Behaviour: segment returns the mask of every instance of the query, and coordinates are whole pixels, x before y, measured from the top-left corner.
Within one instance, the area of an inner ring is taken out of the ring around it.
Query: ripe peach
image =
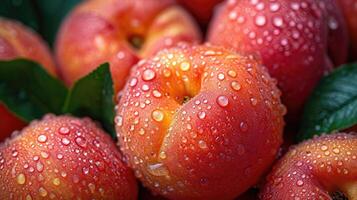
[[[123,163],[121,159],[121,155],[109,136],[92,121],[88,118],[80,119],[68,116],[58,116],[47,115],[42,120],[33,122],[18,134],[0,146],[0,189],[1,187],[0,199],[120,199],[125,200],[136,199],[137,195],[137,188],[134,176],[131,172]]]
[[[177,0],[178,4],[179,3],[192,12],[192,13],[197,19],[200,23],[207,24],[211,18],[212,15],[217,5],[223,1],[224,0]]]
[[[215,17],[210,27],[208,39],[211,43],[235,49],[240,52],[245,52],[256,53],[261,56],[263,63],[268,69],[270,74],[278,80],[278,85],[282,91],[282,101],[287,106],[288,112],[287,118],[289,122],[297,122],[300,117],[303,105],[322,75],[332,69],[333,64],[337,65],[344,62],[347,54],[347,46],[345,24],[334,0],[327,0],[317,1],[313,0],[299,1],[283,0],[279,1],[261,0],[227,0]]]
[[[344,15],[345,19],[346,20],[349,33],[350,42],[352,49],[352,55],[354,60],[356,60],[357,58],[357,13],[357,0],[338,0],[338,2],[341,8]]]
[[[330,194],[338,191],[343,193],[350,199],[356,199],[357,195],[357,135],[353,133],[349,134],[339,133],[340,134],[327,135],[316,138],[302,143],[296,146],[292,149],[274,166],[273,170],[267,178],[267,182],[260,195],[262,200],[270,199],[277,200],[302,199],[331,199]]]
[[[115,120],[117,133],[121,147],[130,165],[135,171],[136,176],[151,190],[170,199],[232,199],[242,193],[255,183],[272,162],[282,141],[283,117],[285,107],[280,103],[280,92],[273,81],[258,61],[250,56],[236,54],[221,47],[179,45],[179,47],[161,51],[155,56],[147,60],[142,60],[133,70],[119,102]]]
[[[5,19],[0,17],[0,60],[8,60],[17,58],[21,57],[33,60],[41,64],[48,72],[54,76],[56,76],[56,68],[47,46],[36,33],[19,23],[11,20]],[[25,123],[8,110],[4,105],[0,103],[0,142],[7,137],[15,130],[23,128],[25,125]]]
[[[7,60],[14,59],[20,57],[30,59],[35,61],[41,64],[51,75],[56,76],[56,68],[50,53],[49,49],[43,40],[34,32],[28,28],[18,22],[6,19],[0,17],[0,60]]]
[[[140,58],[149,56],[155,53],[161,48],[173,46],[179,41],[194,42],[200,41],[200,34],[197,26],[189,15],[182,9],[174,5],[173,1],[169,0],[100,0],[94,0],[90,1],[85,1],[74,9],[65,21],[60,30],[56,44],[56,57],[66,83],[70,85],[75,81],[88,73],[104,62],[110,63],[116,91],[119,91],[124,85],[128,74],[131,68]]]

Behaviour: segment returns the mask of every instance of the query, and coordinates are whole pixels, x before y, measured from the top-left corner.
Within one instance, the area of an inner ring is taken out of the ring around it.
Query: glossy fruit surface
[[[334,0],[327,0],[317,1],[313,0],[299,1],[283,0],[279,1],[261,0],[228,0],[216,14],[209,30],[208,41],[216,45],[222,45],[228,48],[231,48],[239,52],[252,53],[259,55],[262,59],[264,65],[268,68],[270,75],[278,80],[278,85],[282,92],[282,101],[287,106],[288,112],[287,118],[289,122],[298,123],[304,103],[322,76],[330,71],[334,65],[338,65],[344,63],[347,55],[347,32],[343,18]]]
[[[261,199],[283,200],[296,199],[331,199],[331,195],[335,192],[342,192],[350,199],[355,199],[357,196],[357,136],[354,132],[350,134],[340,133],[339,134],[327,135],[323,136],[301,143],[290,150],[274,167],[267,179],[267,183],[261,193]]]
[[[200,42],[200,33],[193,20],[182,8],[178,7],[170,0],[94,0],[92,1],[84,1],[75,8],[64,22],[58,35],[56,44],[56,57],[65,81],[68,85],[72,85],[76,80],[92,71],[101,64],[105,62],[109,62],[111,66],[111,71],[115,86],[116,93],[123,87],[132,66],[142,58],[152,55],[162,48],[176,45],[179,41],[192,42]]]
[[[135,171],[136,176],[148,187],[155,192],[172,199],[231,199],[242,193],[255,183],[272,162],[282,141],[283,115],[286,111],[284,106],[280,103],[280,92],[276,87],[275,83],[261,66],[259,62],[252,57],[236,54],[221,47],[207,46],[195,46],[183,45],[179,47],[162,51],[152,58],[139,62],[134,69],[122,94],[115,120],[119,143],[130,165]]]
[[[109,136],[91,120],[88,118],[81,119],[68,116],[57,116],[47,115],[42,120],[33,122],[14,137],[0,145],[0,187],[1,191],[0,195],[0,199],[113,199],[132,200],[136,199],[137,193],[137,188],[135,179],[132,173],[124,164],[121,159],[121,155]]]

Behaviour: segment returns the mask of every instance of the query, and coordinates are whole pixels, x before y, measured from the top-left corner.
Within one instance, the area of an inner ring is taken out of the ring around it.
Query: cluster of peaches
[[[357,200],[357,135],[353,133],[335,133],[314,138],[286,148],[282,141],[288,141],[299,123],[304,104],[321,78],[338,66],[347,62],[347,57],[357,58],[357,0],[134,0],[87,0],[76,6],[63,22],[56,39],[53,59],[49,49],[37,34],[17,22],[0,17],[0,60],[7,60],[22,57],[37,61],[52,75],[61,79],[70,87],[74,82],[92,71],[102,63],[109,62],[116,95],[116,115],[114,119],[118,141],[112,140],[99,124],[88,118],[79,118],[69,115],[57,116],[49,114],[28,124],[24,123],[4,105],[0,106],[0,199],[117,199],[121,200],[142,199],[212,200],[245,199],[299,200],[331,199],[338,194],[352,200]],[[201,30],[207,28],[207,36],[204,41]]]

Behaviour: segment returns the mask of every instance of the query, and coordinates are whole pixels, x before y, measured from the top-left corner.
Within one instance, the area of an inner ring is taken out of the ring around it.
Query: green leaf
[[[357,63],[353,63],[342,66],[329,75],[323,78],[320,82],[311,96],[305,107],[301,128],[300,140],[311,138],[315,135],[319,135],[323,133],[330,133],[334,131],[345,129],[357,124]]]
[[[35,2],[36,8],[39,14],[40,18],[41,29],[40,31],[43,37],[48,41],[52,47],[58,30],[61,23],[71,9],[76,5],[82,1],[80,0],[32,0]]]
[[[49,113],[60,114],[62,106],[64,103],[67,93],[67,89],[61,82],[50,75],[38,64],[32,61],[24,59],[17,59],[10,61],[0,61],[0,99],[12,112],[25,121],[29,122],[35,119],[41,118],[44,114]]]
[[[88,116],[100,122],[106,130],[110,133],[113,138],[116,138],[114,127],[114,118],[115,114],[114,107],[115,106],[114,99],[114,94],[113,83],[109,67],[109,64],[105,63],[107,64],[103,64],[91,73],[83,78],[76,82],[72,89],[70,91],[65,104],[63,108],[63,113],[69,113],[76,116]]]
[[[28,26],[33,28],[33,29],[37,31],[39,30],[39,26],[38,17],[33,3],[29,0],[1,0],[0,9],[0,16],[7,18],[10,18],[19,21]]]

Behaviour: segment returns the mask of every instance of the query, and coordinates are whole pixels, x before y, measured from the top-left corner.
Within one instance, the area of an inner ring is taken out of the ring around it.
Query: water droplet
[[[339,154],[340,152],[341,151],[337,148],[334,148],[333,151],[335,154]]]
[[[272,2],[270,5],[270,11],[275,12],[279,10],[280,8],[280,4],[276,2]]]
[[[119,51],[116,55],[118,59],[121,59],[125,58],[125,52],[121,51]]]
[[[58,154],[57,157],[59,160],[63,159],[64,156],[62,154]]]
[[[42,172],[44,168],[44,165],[40,162],[39,162],[36,164],[36,168],[38,172]]]
[[[145,130],[142,128],[140,128],[139,131],[139,135],[144,135],[145,134]]]
[[[199,140],[198,144],[201,149],[206,149],[207,147],[207,145],[205,141],[201,140]]]
[[[259,16],[256,16],[255,20],[255,24],[258,26],[264,26],[266,23],[266,17],[262,15],[257,15]]]
[[[239,16],[237,20],[238,23],[241,24],[245,22],[245,18],[243,16]]]
[[[12,152],[12,156],[15,157],[19,156],[18,155],[18,151],[14,150]]]
[[[182,71],[186,71],[190,69],[190,63],[186,62],[182,62],[180,66],[180,68]]]
[[[146,84],[145,83],[142,87],[143,92],[144,91],[148,91],[150,89],[148,85]]]
[[[224,81],[225,75],[223,73],[219,73],[217,77],[218,77],[218,79],[222,81],[223,79]]]
[[[297,186],[303,186],[304,182],[301,180],[299,180],[296,182]]]
[[[299,10],[300,8],[300,6],[298,2],[292,2],[290,6],[292,10]]]
[[[26,196],[25,200],[32,200],[32,196],[29,194],[27,195]]]
[[[132,87],[136,86],[137,82],[138,82],[137,78],[132,78],[129,83],[130,86]]]
[[[158,90],[153,90],[152,94],[153,94],[154,97],[160,98],[162,95]]]
[[[229,101],[227,97],[223,95],[219,95],[221,96],[218,96],[217,101],[218,105],[222,107],[226,107],[229,103]]]
[[[155,121],[160,122],[164,119],[164,113],[162,111],[158,110],[154,110],[152,113],[152,117]]]
[[[85,138],[84,138],[80,136],[75,138],[75,143],[79,146],[83,148],[87,147],[86,146],[86,142]]]
[[[325,145],[322,145],[320,149],[323,151],[325,151],[329,148]]]
[[[229,70],[228,73],[229,76],[233,78],[234,78],[238,75],[237,74],[235,71],[231,70]]]
[[[160,158],[162,159],[166,159],[167,156],[165,152],[163,151],[161,151],[159,155]]]
[[[258,102],[256,98],[250,98],[251,104],[254,106],[256,106]]]
[[[156,75],[155,72],[151,69],[146,69],[143,73],[142,78],[143,80],[148,81],[152,80],[154,79]]]
[[[26,178],[24,174],[22,173],[20,173],[17,177],[16,179],[18,184],[22,185],[25,184],[26,180]]]
[[[328,25],[330,29],[335,30],[338,28],[338,23],[336,19],[332,17],[328,20]]]
[[[85,167],[83,167],[82,170],[83,174],[87,175],[89,172],[89,168]]]
[[[206,117],[206,113],[203,111],[199,112],[198,115],[199,119],[204,119]]]
[[[232,83],[231,81],[231,86],[233,90],[239,91],[241,88],[241,86],[238,82],[234,81]]]
[[[274,17],[273,20],[273,25],[277,27],[281,27],[283,24],[283,19],[280,17]]]
[[[248,130],[248,126],[247,123],[243,122],[241,122],[240,125],[240,129],[244,132],[246,132]]]
[[[123,125],[123,120],[122,116],[119,115],[115,117],[115,121],[116,125],[120,127],[121,126]]]
[[[59,130],[59,133],[63,135],[65,135],[69,134],[70,131],[69,128],[65,127],[61,127]]]
[[[59,186],[61,182],[59,178],[54,178],[52,182],[54,185]]]
[[[42,158],[43,158],[47,159],[49,156],[50,155],[46,152],[41,152],[40,154]]]
[[[148,165],[147,169],[149,173],[155,176],[168,176],[169,173],[167,169],[164,165],[163,163],[156,163]]]
[[[45,197],[46,197],[48,193],[46,189],[42,187],[41,188],[40,186],[39,191],[40,196]]]
[[[37,139],[39,141],[37,142],[43,143],[47,141],[47,137],[44,135],[39,135]]]
[[[62,138],[62,142],[61,140],[62,144],[67,145],[71,144],[70,143],[70,140],[66,138]]]
[[[164,76],[166,77],[170,77],[171,75],[171,71],[170,70],[165,68],[163,71]]]
[[[238,15],[237,16],[237,12],[233,12],[235,11],[231,12],[230,12],[228,17],[229,17],[230,20],[235,20],[236,19]]]

